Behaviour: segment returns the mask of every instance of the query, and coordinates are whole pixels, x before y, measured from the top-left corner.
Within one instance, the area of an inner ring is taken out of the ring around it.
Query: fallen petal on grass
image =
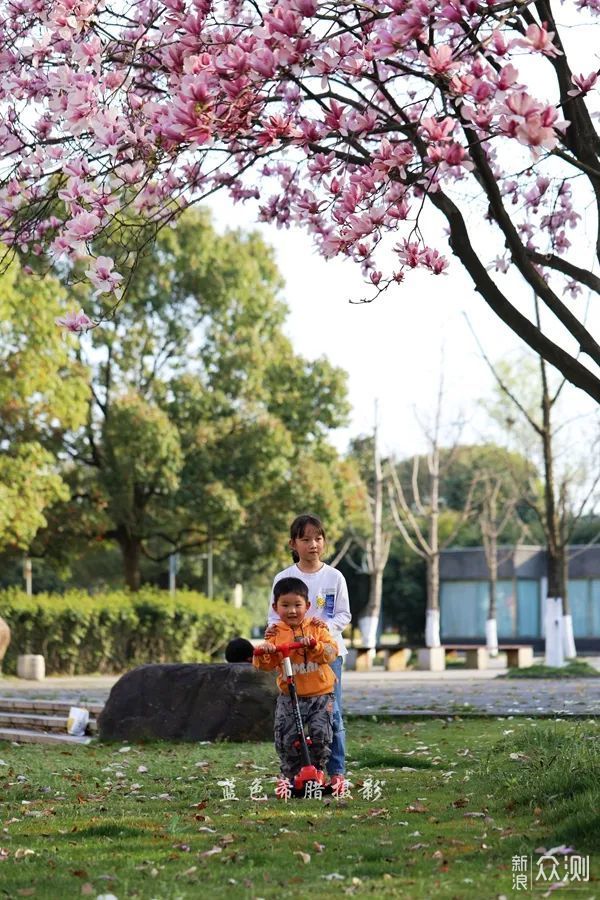
[[[209,857],[213,855],[221,853],[224,849],[220,846],[216,845],[209,850],[199,853],[199,857]]]

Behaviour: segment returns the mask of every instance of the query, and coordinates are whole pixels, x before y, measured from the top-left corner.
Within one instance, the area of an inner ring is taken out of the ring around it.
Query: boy
[[[276,645],[294,641],[304,643],[305,647],[291,651],[290,655],[303,723],[311,738],[309,749],[312,763],[319,771],[324,769],[330,754],[332,733],[334,674],[329,664],[338,656],[337,644],[325,625],[315,623],[307,614],[310,605],[307,585],[299,578],[289,577],[278,580],[273,589],[273,607],[281,620],[274,623],[269,635],[270,639],[261,645],[264,655],[254,657],[254,666],[266,670],[279,669],[278,681],[279,693],[275,715],[275,745],[280,761],[282,775],[277,786],[277,793],[280,797],[302,766],[292,705]],[[311,637],[318,641],[314,647],[308,647]]]

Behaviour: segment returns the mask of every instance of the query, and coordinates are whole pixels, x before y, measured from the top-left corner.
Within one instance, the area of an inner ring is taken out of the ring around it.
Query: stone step
[[[86,736],[77,736],[69,735],[65,732],[60,734],[15,728],[6,728],[0,727],[0,742],[5,741],[18,743],[61,744],[72,744],[87,745],[92,741],[92,737]]]
[[[21,697],[6,697],[0,696],[0,712],[11,712],[44,714],[68,716],[69,711],[72,706],[80,706],[86,708],[91,715],[97,716],[102,711],[104,704],[96,701],[90,702],[81,700],[75,701],[49,699],[32,699]]]
[[[66,733],[67,723],[67,715],[46,715],[31,713],[25,713],[10,711],[5,711],[0,708],[0,728],[16,728],[40,731]],[[85,732],[91,734],[96,733],[97,729],[96,719],[90,719]]]

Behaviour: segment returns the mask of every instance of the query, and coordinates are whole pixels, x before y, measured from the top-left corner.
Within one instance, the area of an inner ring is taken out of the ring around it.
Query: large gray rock
[[[123,675],[113,687],[98,722],[100,739],[106,740],[117,739],[131,741],[150,739],[193,741],[207,740],[254,741],[271,741],[273,737],[273,720],[277,689],[274,674],[256,671],[250,664],[161,664],[141,666]]]
[[[0,672],[1,672],[3,660],[11,640],[11,634],[9,626],[4,619],[0,617]]]

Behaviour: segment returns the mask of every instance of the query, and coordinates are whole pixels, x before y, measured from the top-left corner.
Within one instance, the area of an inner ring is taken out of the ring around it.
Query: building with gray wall
[[[546,569],[546,549],[535,546],[498,548],[497,619],[499,640],[505,642],[543,644],[544,632],[543,602],[547,592]],[[442,642],[480,643],[485,640],[485,629],[489,600],[489,577],[483,547],[444,550],[440,556],[440,625]],[[568,548],[569,558],[568,597],[571,609],[575,639],[579,650],[600,651],[600,547],[575,545]]]

